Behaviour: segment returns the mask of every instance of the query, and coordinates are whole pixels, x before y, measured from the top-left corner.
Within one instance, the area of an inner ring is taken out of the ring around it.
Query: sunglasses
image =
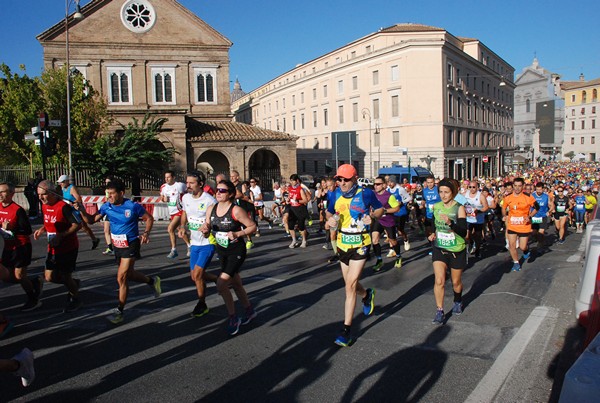
[[[471,188],[475,189],[478,187],[474,186],[468,186],[468,188]]]
[[[379,183],[376,182],[373,184],[377,186],[378,185],[384,185],[384,183],[383,182]]]
[[[216,188],[216,192],[219,193],[224,194],[229,192],[227,188]]]
[[[256,181],[250,181],[250,183],[256,183]]]
[[[336,180],[338,182],[343,182],[345,183],[350,182],[353,180],[351,179],[341,177],[337,177]]]

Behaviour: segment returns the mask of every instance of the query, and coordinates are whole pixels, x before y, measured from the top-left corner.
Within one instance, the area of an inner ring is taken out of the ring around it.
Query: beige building
[[[561,83],[565,102],[565,125],[563,151],[563,157],[571,152],[575,159],[590,161],[597,161],[600,154],[600,128],[598,119],[600,106],[598,98],[598,93],[600,90],[600,78],[589,81],[585,80],[582,74],[580,80],[570,82],[566,81]]]
[[[266,129],[286,132],[298,136],[298,172],[323,175],[341,162],[353,162],[361,175],[373,177],[380,167],[396,164],[429,166],[435,175],[459,177],[498,173],[511,163],[513,144],[513,67],[476,39],[455,37],[444,29],[415,24],[399,24],[366,36],[306,63],[298,66],[243,96],[231,105],[237,121],[248,123]],[[349,152],[348,136],[353,139],[356,135],[357,148]]]
[[[177,150],[175,168],[182,171],[193,168],[200,168],[209,173],[237,170],[245,176],[258,176],[264,184],[290,175],[296,170],[295,137],[285,133],[231,122],[229,75],[229,52],[232,42],[174,0],[93,0],[81,9],[84,19],[68,18],[68,32],[63,20],[39,35],[38,39],[44,48],[44,64],[47,69],[63,66],[66,60],[65,46],[68,34],[71,67],[77,69],[108,102],[109,111],[118,122],[127,123],[134,117],[141,118],[148,112],[168,119],[160,140],[167,146],[172,146]],[[111,130],[116,130],[121,127],[116,125]]]

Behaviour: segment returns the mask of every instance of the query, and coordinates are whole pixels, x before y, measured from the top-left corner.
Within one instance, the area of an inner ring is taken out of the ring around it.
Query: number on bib
[[[353,235],[347,234],[343,234],[342,232],[341,237],[342,243],[348,245],[354,246],[359,245],[362,243],[362,235],[360,234]]]
[[[111,237],[112,243],[115,248],[125,248],[129,247],[127,236],[126,234],[112,234],[111,232]]]
[[[228,247],[230,241],[227,235],[227,232],[220,231],[215,233],[215,238],[218,245],[224,248]]]

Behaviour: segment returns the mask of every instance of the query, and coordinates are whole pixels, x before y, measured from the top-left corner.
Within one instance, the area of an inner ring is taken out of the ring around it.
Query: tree
[[[98,137],[94,143],[91,155],[84,155],[78,154],[76,165],[80,168],[90,169],[94,178],[99,182],[109,174],[132,181],[132,191],[134,195],[140,195],[140,174],[144,172],[151,172],[163,170],[171,161],[175,151],[173,147],[165,148],[157,138],[163,126],[168,120],[164,118],[157,118],[147,113],[140,123],[135,117],[127,126],[120,124],[123,129],[112,133],[107,133]]]
[[[0,156],[0,160],[6,164],[20,163],[25,159],[31,163],[34,155],[33,160],[39,161],[40,156],[39,147],[35,146],[33,142],[24,140],[24,135],[30,133],[31,127],[38,125],[39,112],[43,110],[44,103],[38,80],[31,78],[25,74],[12,73],[8,66],[3,63],[0,66],[0,146],[3,150],[7,150],[11,152],[3,152]],[[25,67],[21,64],[20,69],[25,73]]]
[[[564,157],[570,158],[569,159],[572,161],[575,156],[575,152],[574,151],[570,151],[566,153],[565,152]]]

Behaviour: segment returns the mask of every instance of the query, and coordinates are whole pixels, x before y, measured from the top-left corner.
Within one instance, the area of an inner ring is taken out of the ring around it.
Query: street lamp
[[[71,4],[75,4],[75,12],[72,16],[73,20],[80,20],[84,18],[84,16],[81,12],[79,2],[79,0],[65,0],[65,30],[66,64],[66,89],[67,125],[68,160],[69,172],[70,179],[73,180],[72,153],[71,115],[70,106],[71,95],[70,92],[70,76],[69,53],[69,7]]]
[[[369,116],[369,168],[370,176],[373,176],[373,169],[372,148],[372,143],[371,122],[372,120],[370,110],[367,108],[363,108],[362,111],[363,119],[367,118],[365,116]]]

